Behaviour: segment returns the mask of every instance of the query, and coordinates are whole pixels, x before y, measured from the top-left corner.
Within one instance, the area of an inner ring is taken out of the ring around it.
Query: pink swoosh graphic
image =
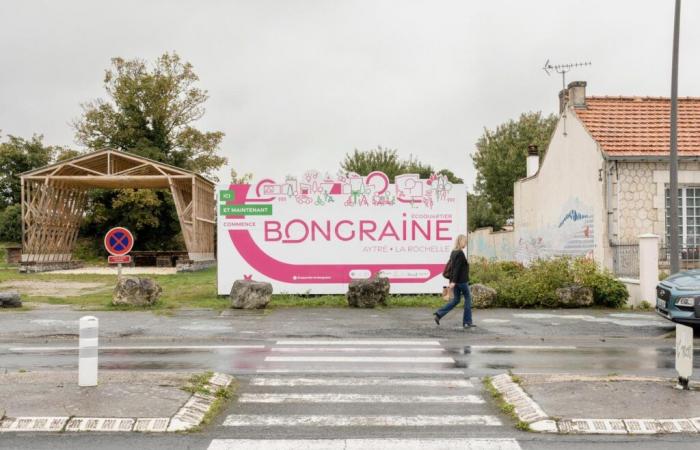
[[[350,271],[355,270],[369,271],[374,277],[382,270],[429,270],[429,276],[421,278],[389,278],[392,283],[421,283],[433,278],[442,272],[443,264],[386,264],[382,265],[372,264],[318,264],[305,265],[285,263],[273,258],[264,252],[254,241],[248,230],[229,230],[229,234],[235,247],[247,263],[253,268],[265,276],[278,281],[290,283],[320,284],[333,283],[348,283],[353,280],[350,276]],[[245,204],[247,195],[250,185],[231,185],[230,189],[235,191],[234,204]]]

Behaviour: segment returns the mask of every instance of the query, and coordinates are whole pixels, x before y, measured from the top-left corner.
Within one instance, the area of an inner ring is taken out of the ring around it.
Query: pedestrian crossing
[[[236,437],[215,439],[208,450],[235,450],[262,449],[282,450],[303,449],[424,449],[481,449],[516,450],[521,448],[515,439],[490,436],[505,433],[506,428],[501,420],[486,403],[481,386],[477,379],[468,378],[463,369],[456,368],[456,362],[438,340],[354,339],[349,340],[313,339],[287,339],[274,342],[249,378],[242,378],[237,402],[231,407],[219,428],[220,435]]]

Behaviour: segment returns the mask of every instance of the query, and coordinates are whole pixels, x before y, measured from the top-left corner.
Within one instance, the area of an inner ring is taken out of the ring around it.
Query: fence
[[[680,251],[679,260],[679,267],[680,271],[700,268],[700,247],[682,247],[678,250]],[[659,268],[662,270],[669,271],[670,267],[670,255],[671,257],[670,248],[662,246],[659,251]]]
[[[611,243],[611,247],[613,259],[613,273],[618,277],[639,278],[639,243]],[[700,246],[695,247],[681,247],[679,250],[679,270],[685,270],[696,269],[700,268]],[[668,272],[670,268],[670,249],[663,244],[659,249],[659,270]]]
[[[639,242],[635,243],[611,243],[611,247],[613,259],[613,273],[618,277],[639,278]]]

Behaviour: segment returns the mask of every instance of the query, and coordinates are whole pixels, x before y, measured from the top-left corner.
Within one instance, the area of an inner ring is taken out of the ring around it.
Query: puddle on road
[[[587,322],[606,323],[610,323],[621,326],[632,327],[648,327],[671,328],[676,326],[667,321],[658,319],[654,317],[640,315],[619,313],[621,314],[610,314],[609,317],[597,317],[589,315],[567,315],[543,313],[520,313],[518,314],[513,314],[513,317],[529,319],[547,319],[570,320],[579,320]]]

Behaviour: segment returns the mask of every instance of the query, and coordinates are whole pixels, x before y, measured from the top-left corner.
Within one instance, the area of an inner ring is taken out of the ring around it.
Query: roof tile
[[[599,143],[603,151],[611,156],[657,156],[668,155],[670,151],[670,99],[661,97],[586,97],[586,108],[575,108],[575,113],[582,121],[595,140]],[[678,115],[678,155],[689,156],[700,156],[700,98],[692,97],[679,98]]]

